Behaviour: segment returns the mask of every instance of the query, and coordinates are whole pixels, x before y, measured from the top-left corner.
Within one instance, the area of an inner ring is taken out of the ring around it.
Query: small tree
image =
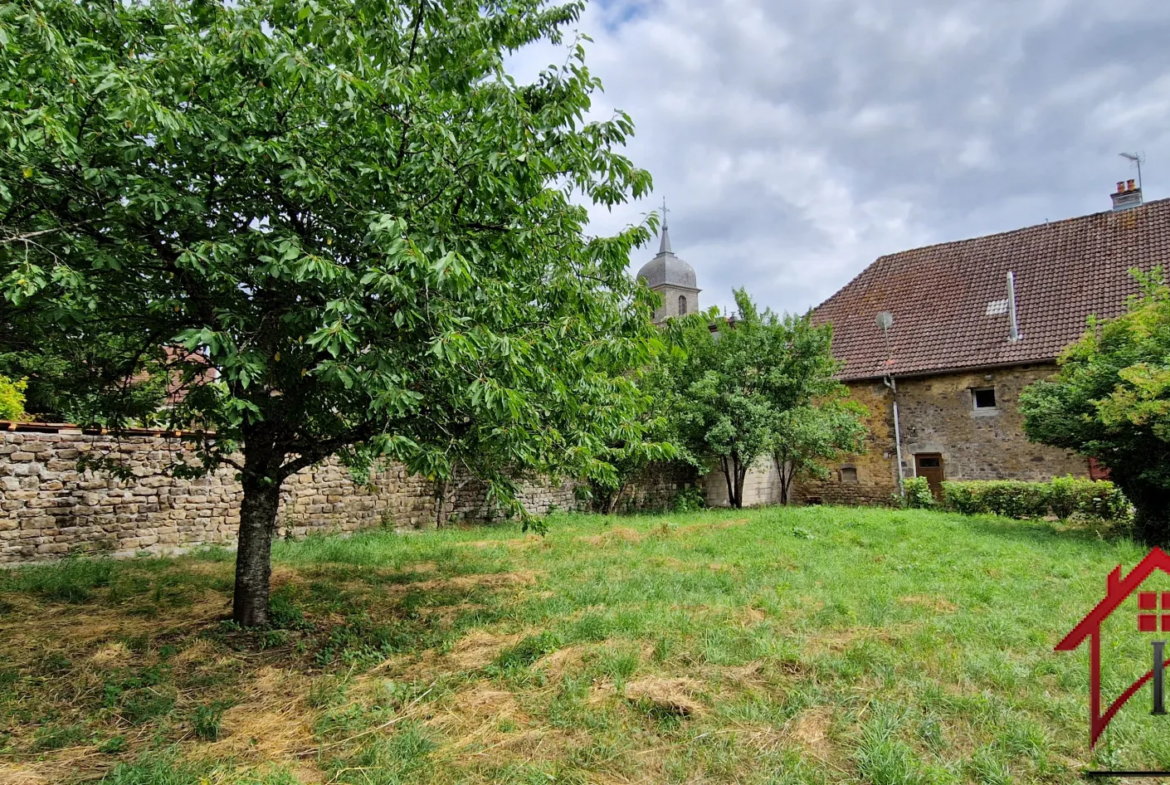
[[[1170,545],[1170,288],[1164,284],[1160,269],[1147,276],[1133,271],[1141,285],[1141,294],[1130,299],[1126,313],[1110,322],[1090,318],[1088,329],[1079,341],[1067,348],[1059,360],[1060,370],[1052,380],[1037,382],[1023,392],[1020,399],[1027,435],[1034,441],[1072,450],[1097,459],[1111,470],[1113,480],[1134,505],[1136,534],[1148,544]]]
[[[788,505],[796,481],[801,478],[826,477],[828,471],[824,464],[844,453],[856,453],[863,450],[866,431],[861,419],[867,415],[865,408],[848,399],[848,389],[834,377],[841,364],[832,357],[832,325],[813,326],[809,317],[788,316],[775,320],[780,336],[776,342],[784,348],[777,356],[775,371],[768,376],[767,393],[775,409],[770,452],[781,482],[782,502]]]
[[[781,316],[767,309],[761,313],[744,290],[735,291],[739,320],[723,320],[712,314],[702,314],[671,322],[670,334],[677,353],[665,370],[670,381],[672,417],[683,451],[701,460],[716,460],[724,474],[731,506],[742,507],[744,482],[751,467],[767,454],[779,462],[786,501],[794,478],[802,472],[814,472],[818,462],[838,451],[856,449],[863,429],[857,419],[862,410],[841,400],[846,390],[832,378],[837,366],[831,355],[831,327],[813,327],[807,317]]]
[[[866,429],[861,420],[866,414],[866,410],[855,402],[825,395],[813,404],[799,406],[780,413],[773,435],[772,457],[780,479],[783,504],[789,504],[794,486],[799,479],[810,478],[824,479],[829,475],[825,464],[844,454],[855,454],[863,451]]]
[[[597,478],[592,484],[596,508],[607,514],[617,511],[625,494],[640,474],[654,463],[676,459],[693,464],[694,460],[685,451],[679,449],[670,414],[670,400],[665,365],[657,355],[652,361],[629,375],[635,388],[634,400],[638,408],[636,421],[629,423],[631,427],[615,434],[613,439],[605,447],[604,460],[612,469]]]
[[[0,6],[0,282],[7,332],[39,336],[45,356],[67,356],[70,346],[94,347],[82,368],[98,381],[77,409],[86,420],[117,427],[142,416],[141,399],[118,394],[137,379],[165,380],[174,396],[162,422],[185,431],[198,425],[195,460],[174,468],[183,476],[234,466],[243,488],[233,618],[248,627],[268,620],[270,551],[284,479],[335,454],[361,476],[382,460],[403,461],[410,471],[442,482],[463,469],[487,480],[491,498],[514,509],[517,476],[606,476],[606,444],[641,434],[630,381],[619,373],[648,359],[650,298],[626,273],[630,250],[650,237],[644,226],[607,239],[586,237],[587,211],[572,201],[574,192],[605,206],[648,192],[650,177],[616,152],[633,130],[624,113],[602,122],[583,122],[598,84],[583,65],[583,49],[575,45],[567,65],[520,86],[503,71],[505,53],[542,39],[558,42],[583,9],[579,2],[550,6],[538,0],[245,0],[134,0],[105,4],[64,0],[24,0]]]

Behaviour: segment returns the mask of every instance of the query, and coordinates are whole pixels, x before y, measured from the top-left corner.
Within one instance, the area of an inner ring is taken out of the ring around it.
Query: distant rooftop
[[[1120,212],[1105,212],[973,239],[941,244],[881,257],[813,312],[814,323],[830,322],[834,325],[833,354],[845,363],[843,379],[877,378],[886,375],[919,375],[970,368],[1051,361],[1083,334],[1090,314],[1109,319],[1124,312],[1127,297],[1139,291],[1129,269],[1148,271],[1157,266],[1170,267],[1170,200],[1160,200]],[[1014,272],[1020,340],[1009,341],[1006,273]],[[875,319],[883,311],[894,315],[888,343]]]

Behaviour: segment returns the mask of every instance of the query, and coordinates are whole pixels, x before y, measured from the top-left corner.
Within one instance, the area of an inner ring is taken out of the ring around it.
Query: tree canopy
[[[1053,379],[1035,383],[1024,391],[1020,398],[1027,436],[1035,441],[1067,449],[1095,458],[1111,470],[1112,478],[1135,506],[1137,534],[1150,544],[1170,545],[1170,288],[1164,283],[1161,269],[1147,275],[1133,272],[1141,284],[1141,294],[1130,299],[1126,313],[1110,322],[1091,319],[1081,340],[1067,348],[1059,360],[1060,370]]]
[[[838,366],[831,356],[831,326],[813,327],[808,316],[780,315],[768,310],[761,312],[743,289],[735,291],[739,319],[729,320],[712,312],[672,321],[669,327],[674,352],[663,369],[670,388],[670,414],[682,453],[698,466],[716,462],[724,475],[731,505],[741,507],[746,474],[767,455],[780,463],[782,479],[786,478],[785,501],[795,475],[817,473],[818,462],[842,449],[858,448],[864,429],[858,418],[864,411],[843,401],[845,388],[832,377]]]
[[[0,284],[7,333],[35,337],[42,356],[81,356],[65,370],[76,416],[114,427],[149,416],[169,428],[202,429],[188,473],[235,466],[244,489],[233,616],[245,626],[266,621],[270,546],[283,479],[334,454],[361,474],[379,460],[400,460],[413,472],[441,480],[463,470],[486,479],[496,500],[511,504],[515,478],[533,474],[612,478],[606,445],[642,435],[631,383],[620,371],[645,363],[654,336],[649,324],[653,296],[625,273],[631,248],[648,240],[655,221],[608,238],[586,236],[587,213],[574,196],[608,207],[648,191],[651,178],[617,151],[634,130],[624,112],[602,121],[585,121],[598,82],[584,66],[582,46],[574,42],[564,67],[550,67],[532,84],[517,84],[502,68],[506,53],[538,40],[558,41],[583,10],[580,2],[549,6],[542,0],[301,0],[75,2],[71,0],[23,0],[0,7]],[[158,413],[127,390],[142,379],[165,380],[167,408]]]

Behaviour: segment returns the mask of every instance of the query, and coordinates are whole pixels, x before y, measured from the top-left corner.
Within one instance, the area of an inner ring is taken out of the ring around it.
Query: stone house
[[[984,237],[922,248],[882,257],[814,311],[814,322],[834,324],[833,352],[844,364],[840,377],[869,412],[867,453],[842,460],[827,482],[805,482],[797,491],[798,498],[811,503],[867,504],[888,502],[898,490],[900,477],[926,476],[936,493],[942,480],[1011,479],[1041,481],[1064,475],[1100,476],[1098,468],[1076,454],[1028,442],[1017,405],[1019,394],[1029,384],[1053,375],[1060,352],[1084,333],[1089,315],[1109,319],[1124,312],[1127,298],[1139,289],[1130,271],[1170,265],[1170,199],[1143,204],[1140,190],[1131,182],[1118,184],[1114,210]]]

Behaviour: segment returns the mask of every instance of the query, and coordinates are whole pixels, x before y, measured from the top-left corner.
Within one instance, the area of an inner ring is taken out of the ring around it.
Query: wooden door
[[[915,454],[915,460],[916,476],[926,478],[930,488],[935,498],[941,501],[942,497],[942,483],[944,479],[944,470],[942,456],[938,454]]]

